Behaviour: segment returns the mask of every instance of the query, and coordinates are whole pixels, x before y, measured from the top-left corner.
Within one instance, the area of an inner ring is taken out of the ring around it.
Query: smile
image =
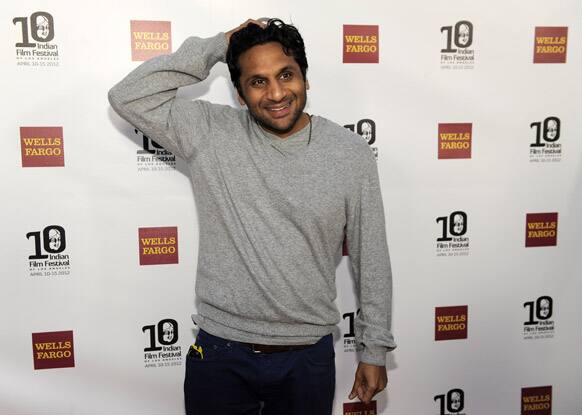
[[[291,102],[286,103],[286,104],[275,107],[268,107],[266,108],[268,111],[277,113],[278,112],[283,111],[291,106]]]

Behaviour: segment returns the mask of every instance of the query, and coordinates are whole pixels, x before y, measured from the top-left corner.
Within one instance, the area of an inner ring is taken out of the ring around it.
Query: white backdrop
[[[169,21],[172,51],[189,35],[206,37],[231,29],[250,17],[276,16],[296,24],[305,38],[309,63],[308,111],[347,125],[371,119],[387,218],[387,229],[394,276],[393,329],[399,347],[389,355],[389,387],[376,402],[378,414],[549,414],[572,415],[582,412],[578,395],[582,382],[579,348],[582,338],[579,322],[582,261],[582,191],[581,48],[582,6],[576,1],[412,1],[407,3],[375,1],[346,2],[194,0],[170,2],[103,2],[32,1],[4,3],[1,11],[3,102],[1,183],[3,223],[0,318],[0,414],[14,415],[75,414],[183,414],[183,357],[193,336],[194,286],[198,242],[195,203],[183,163],[159,162],[144,150],[143,137],[114,113],[106,101],[107,90],[140,62],[132,60],[131,21]],[[350,313],[357,311],[345,257],[338,269],[339,309],[344,317],[336,334],[337,387],[334,414],[375,412],[343,408],[353,381],[356,357],[350,349]],[[140,265],[138,228],[177,227],[178,263]],[[379,63],[343,63],[344,24],[378,26]],[[471,158],[438,159],[439,124],[471,123]],[[225,65],[219,64],[206,82],[180,91],[183,96],[236,105]],[[435,341],[435,314],[451,306],[467,306],[466,338]],[[552,46],[565,46],[565,63],[534,63],[536,27],[567,28],[567,45],[551,30],[544,35]],[[535,221],[550,234],[557,213],[556,240],[535,239],[550,246],[526,247],[526,215],[539,213],[555,214]],[[456,234],[468,245],[448,256],[436,239]],[[57,158],[35,156],[42,148],[57,151],[62,146],[64,166],[26,167],[31,163],[58,163]],[[455,222],[458,210],[467,214],[464,223],[443,236],[443,221]],[[472,24],[471,39],[454,36],[458,21]],[[559,144],[561,153],[548,158],[529,152]],[[474,61],[449,65],[443,56],[474,56]],[[162,336],[166,320],[175,320],[174,335]],[[60,268],[44,267],[44,255],[61,262]],[[533,327],[547,328],[537,339],[523,331]],[[460,407],[451,402],[456,388],[463,399]],[[547,120],[559,119],[558,139]],[[45,132],[21,127],[63,127]],[[527,406],[529,394],[539,401],[537,407]],[[537,148],[535,123],[541,123]],[[453,47],[466,52],[440,52]],[[447,49],[447,31],[453,34]]]

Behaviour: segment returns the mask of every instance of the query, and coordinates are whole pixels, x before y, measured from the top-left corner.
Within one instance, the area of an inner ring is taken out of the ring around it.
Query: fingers
[[[370,403],[371,399],[372,399],[376,392],[375,390],[371,388],[367,388],[363,393],[363,394],[364,395],[360,396],[360,400],[366,404]]]
[[[229,41],[232,34],[244,28],[250,24],[255,24],[261,27],[266,27],[269,18],[268,18],[262,17],[264,18],[254,19],[249,19],[237,27],[225,33],[227,40],[228,41]]]
[[[371,401],[374,396],[386,388],[387,384],[387,378],[384,367],[374,367],[363,365],[359,365],[358,369],[356,372],[354,384],[349,395],[350,400],[358,397],[363,402],[367,404]]]
[[[359,397],[359,389],[361,389],[361,385],[362,379],[358,372],[357,371],[355,378],[353,386],[351,391],[349,395],[349,399],[351,400],[355,398],[356,396]]]

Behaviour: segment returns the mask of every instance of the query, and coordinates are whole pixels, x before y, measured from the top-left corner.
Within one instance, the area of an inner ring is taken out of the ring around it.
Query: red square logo
[[[535,27],[534,54],[533,63],[566,63],[568,31],[568,27]]]
[[[558,212],[552,213],[532,213],[526,215],[526,237],[525,246],[528,247],[553,246],[557,246],[558,224]]]
[[[466,339],[468,330],[468,305],[463,305],[461,306],[437,307],[435,309],[435,341],[461,339]]]
[[[172,53],[171,32],[171,22],[167,21],[136,21],[132,20],[130,23],[131,29],[131,39],[132,61],[144,61],[156,56],[168,54]]]
[[[63,127],[20,127],[21,153],[22,163],[22,167],[64,167],[64,152]]]
[[[179,263],[178,256],[178,242],[177,227],[155,227],[153,228],[139,228],[139,249],[140,265],[175,264]]]
[[[471,158],[472,138],[472,123],[438,123],[438,159],[464,159]]]
[[[379,25],[343,25],[343,63],[379,63]]]
[[[521,405],[521,415],[551,415],[552,399],[552,386],[544,386],[540,387],[536,387],[522,388]]]
[[[377,401],[372,401],[368,404],[361,402],[352,402],[343,404],[343,415],[377,415]]]
[[[73,331],[59,331],[55,332],[32,333],[33,360],[35,370],[42,369],[58,368],[75,367],[74,356]]]

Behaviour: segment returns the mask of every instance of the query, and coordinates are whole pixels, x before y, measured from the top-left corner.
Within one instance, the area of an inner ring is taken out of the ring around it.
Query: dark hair
[[[277,42],[281,44],[285,54],[294,58],[298,65],[305,81],[308,66],[303,39],[296,27],[285,23],[279,19],[270,19],[265,27],[252,23],[241,29],[235,32],[231,35],[226,55],[226,60],[232,81],[238,92],[242,94],[240,83],[241,70],[239,63],[240,55],[254,46],[261,45],[272,42]]]

